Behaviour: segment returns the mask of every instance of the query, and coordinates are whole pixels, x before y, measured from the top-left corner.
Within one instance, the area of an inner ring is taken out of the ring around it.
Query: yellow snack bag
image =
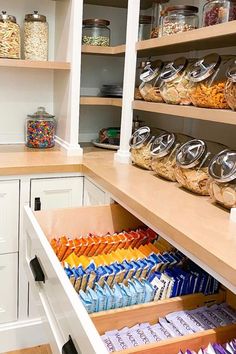
[[[76,256],[74,252],[68,256],[64,261],[66,263],[70,265],[68,266],[72,267],[70,268],[77,267],[80,265],[80,257]]]

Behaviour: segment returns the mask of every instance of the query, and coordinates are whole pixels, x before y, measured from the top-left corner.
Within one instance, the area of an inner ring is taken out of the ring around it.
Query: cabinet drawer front
[[[1,181],[0,184],[0,254],[9,253],[13,253],[18,251],[18,229],[19,207],[19,181],[13,181]]]
[[[100,189],[94,184],[87,179],[85,179],[84,184],[84,204],[85,206],[94,205],[104,205],[106,204],[105,197],[105,192]]]
[[[26,207],[25,218],[26,240],[26,263],[29,265],[30,260],[37,256],[45,276],[45,283],[40,282],[36,285],[36,289],[40,297],[44,309],[45,315],[54,334],[55,340],[59,349],[68,341],[69,336],[71,336],[76,347],[78,353],[87,354],[105,354],[107,351],[101,340],[101,339],[86,310],[80,301],[78,296],[71,284],[38,223],[33,213],[30,208]],[[32,284],[32,275],[30,281]]]
[[[0,255],[0,282],[1,286],[0,297],[0,323],[12,322],[17,320],[17,307],[18,285],[18,253],[12,254]]]
[[[83,200],[83,177],[69,177],[67,178],[59,178],[39,179],[35,179],[31,180],[31,206],[35,211],[35,203],[39,197],[40,203],[41,210],[46,210],[58,208],[62,208],[75,207],[82,206]]]

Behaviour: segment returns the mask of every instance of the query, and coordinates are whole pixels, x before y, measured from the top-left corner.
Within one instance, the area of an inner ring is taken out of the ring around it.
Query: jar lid
[[[181,146],[177,152],[176,157],[176,159],[177,165],[183,168],[191,168],[196,166],[200,163],[202,158],[205,154],[206,150],[207,147],[205,142],[201,140],[195,139],[188,142]]]
[[[186,58],[182,57],[180,57],[173,61],[165,65],[165,66],[160,76],[160,77],[163,81],[168,82],[173,80],[181,73],[185,70],[188,64],[188,60]]]
[[[140,15],[139,20],[139,24],[151,24],[151,23],[153,19],[153,18],[152,16]]]
[[[199,10],[198,7],[187,5],[175,5],[177,6],[172,6],[167,8],[166,10],[167,14],[168,12],[177,11],[181,11],[181,10],[190,12],[194,13],[198,13]]]
[[[200,60],[196,62],[195,63],[190,70],[189,75],[190,79],[194,82],[199,82],[204,80],[211,76],[219,67],[221,62],[221,58],[218,54],[214,53],[206,56]]]
[[[176,137],[174,133],[166,133],[162,134],[153,141],[151,148],[151,155],[159,158],[163,157],[167,155],[168,155],[176,141]]]
[[[235,82],[236,82],[236,61],[234,61],[234,62],[230,67],[227,72],[227,77],[230,81]]]
[[[39,14],[38,11],[34,11],[34,13],[32,14],[26,14],[25,17],[25,21],[30,22],[34,22],[32,21],[37,22],[35,21],[40,22],[46,22],[46,16]]]
[[[96,19],[87,19],[83,20],[83,24],[84,26],[88,25],[103,26],[108,26],[110,25],[110,21],[108,20],[103,19],[99,19],[95,18]]]
[[[142,147],[143,144],[147,141],[150,136],[150,132],[151,132],[150,128],[146,126],[144,126],[135,131],[132,136],[129,142],[130,147],[133,148],[138,148]]]
[[[34,114],[30,115],[27,116],[30,118],[45,119],[55,118],[55,116],[54,115],[50,115],[50,114],[46,112],[45,107],[38,107],[37,113],[36,111]]]
[[[236,151],[230,150],[225,150],[221,152],[214,156],[210,163],[208,171],[210,176],[215,180],[222,183],[229,182],[235,179],[236,177]]]
[[[163,67],[163,62],[160,60],[155,60],[157,61],[149,62],[148,62],[141,75],[140,76],[140,80],[143,82],[149,82],[156,78],[160,74]]]
[[[16,23],[16,17],[11,15],[8,15],[6,11],[2,11],[2,14],[0,14],[0,21],[2,22],[9,21],[15,23]]]

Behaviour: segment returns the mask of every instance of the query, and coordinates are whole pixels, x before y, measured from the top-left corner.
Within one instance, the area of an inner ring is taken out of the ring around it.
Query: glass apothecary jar
[[[162,18],[163,18],[165,4],[169,2],[169,0],[153,0],[152,7],[152,15],[151,34],[151,38],[154,38],[161,37]]]
[[[45,107],[39,107],[36,113],[27,116],[26,123],[26,146],[32,148],[41,148],[41,149],[54,147],[55,143],[55,137],[56,123],[55,116],[51,115],[45,111]]]
[[[194,139],[181,146],[176,155],[176,162],[177,166],[175,170],[175,175],[176,179],[181,186],[188,190],[200,195],[209,195],[208,185],[209,183],[208,167],[213,156],[226,149],[226,146],[220,144],[215,142]]]
[[[223,23],[234,20],[236,20],[236,1],[234,0],[208,0],[205,4],[203,10],[203,15],[202,26],[204,27],[213,25]]]
[[[141,41],[149,39],[151,34],[151,30],[152,16],[140,15],[139,20],[139,26],[138,41]]]
[[[160,91],[161,81],[160,77],[164,63],[160,60],[155,60],[157,61],[149,62],[143,70],[142,74],[140,76],[141,83],[139,87],[139,91],[142,97],[145,101],[152,102],[163,102],[163,100]]]
[[[136,73],[135,86],[134,99],[137,100],[143,100],[143,98],[140,92],[139,87],[142,82],[140,78],[140,77],[144,70],[147,65],[151,63],[150,62],[149,60],[140,61],[137,67]]]
[[[225,150],[216,155],[212,160],[209,166],[209,170],[208,170],[210,178],[209,187],[209,193],[214,202],[216,202],[229,209],[236,207],[236,151],[230,150]]]
[[[6,11],[2,11],[2,14],[0,14],[0,58],[16,59],[20,59],[21,55],[21,43],[20,28],[18,24],[17,25],[16,17],[11,15],[7,15]]]
[[[32,14],[28,14],[25,16],[24,29],[24,56],[26,60],[44,61],[48,61],[48,40],[49,30],[47,21],[46,16],[39,14],[37,10]]]
[[[189,94],[190,85],[189,72],[192,61],[190,63],[186,58],[182,57],[167,64],[164,68],[160,76],[162,83],[160,87],[160,93],[164,101],[169,104],[184,105],[191,105],[191,100]]]
[[[151,147],[153,142],[156,138],[157,137],[163,133],[164,131],[156,128],[152,128],[152,129],[146,126],[144,126],[135,131],[132,136],[130,140],[131,158],[133,163],[138,166],[144,169],[151,170],[151,159],[152,161],[151,154]]]
[[[198,8],[194,6],[182,5],[177,5],[168,8],[165,10],[165,14],[162,21],[162,36],[165,36],[175,34],[181,32],[186,32],[195,29],[199,27],[199,19],[197,14],[198,12]]]
[[[195,106],[200,107],[222,109],[228,109],[229,107],[225,97],[226,75],[227,70],[233,60],[232,57],[222,57],[217,54],[210,54],[201,59],[194,64],[189,75],[191,83],[191,89],[189,93],[192,102]]]
[[[226,83],[225,90],[225,96],[227,103],[232,110],[236,110],[236,61],[234,61],[234,62],[229,68],[227,72],[227,77],[228,79]]]
[[[83,20],[82,42],[83,45],[102,46],[110,46],[110,30],[108,26],[110,25],[110,21],[102,19],[85,19],[87,20]]]
[[[188,141],[192,140],[192,137],[183,134],[175,133],[170,133],[166,132],[168,133],[164,133],[155,139],[151,147],[151,153],[152,159],[151,166],[153,170],[157,173],[157,175],[167,180],[175,182],[176,180],[175,174],[176,162],[176,154],[178,150],[182,145]]]

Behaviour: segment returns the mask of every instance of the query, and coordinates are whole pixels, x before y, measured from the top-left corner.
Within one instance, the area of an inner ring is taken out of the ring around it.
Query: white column
[[[124,71],[123,94],[122,114],[121,121],[121,134],[120,147],[118,151],[115,155],[115,160],[124,163],[129,163],[130,158],[129,147],[129,140],[131,136],[132,132],[133,112],[132,104],[134,97],[135,80],[136,72],[136,64],[137,58],[136,43],[138,39],[139,16],[140,10],[140,0],[128,0],[128,13],[127,20],[126,43],[125,64]]]

